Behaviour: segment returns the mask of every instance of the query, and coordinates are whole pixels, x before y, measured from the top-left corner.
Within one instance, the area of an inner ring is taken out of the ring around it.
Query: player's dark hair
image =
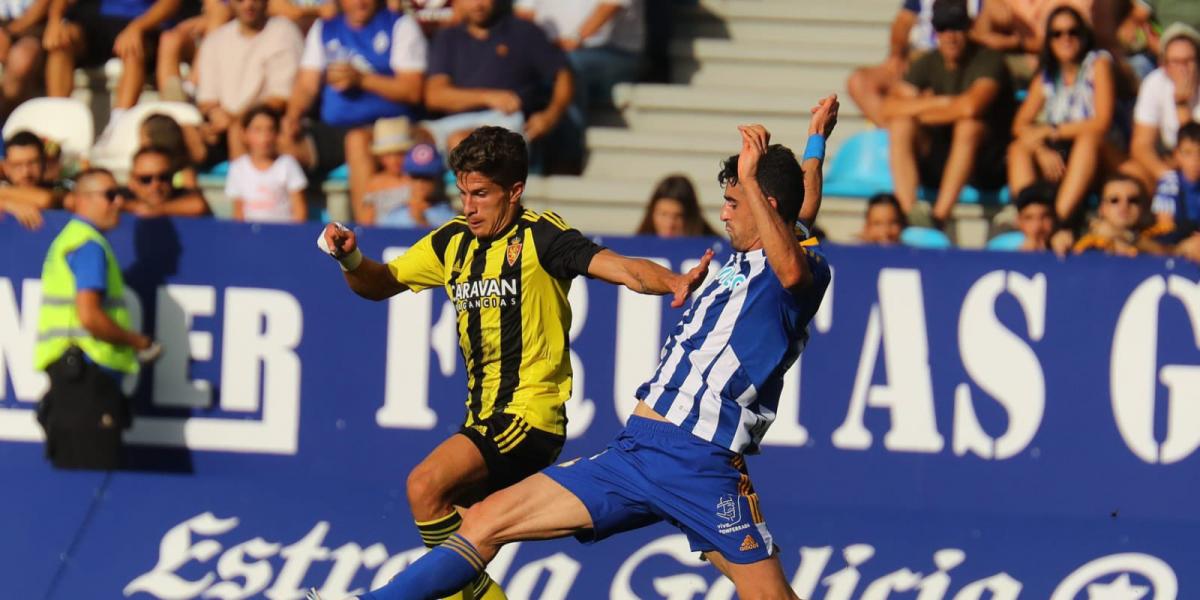
[[[653,213],[655,206],[660,199],[673,199],[679,202],[683,210],[684,228],[684,235],[691,236],[717,236],[716,232],[702,216],[694,187],[686,176],[676,174],[667,177],[660,181],[652,193],[647,204],[642,221],[634,233],[642,235],[651,235],[655,233],[653,222]]]
[[[1043,181],[1037,181],[1021,189],[1014,202],[1019,212],[1023,211],[1026,207],[1034,205],[1043,205],[1053,213],[1058,190],[1057,186],[1050,182],[1042,180]]]
[[[1192,121],[1180,127],[1177,136],[1177,146],[1184,141],[1186,141],[1197,144],[1200,144],[1200,123]]]
[[[248,128],[253,120],[260,115],[268,117],[272,122],[276,130],[280,128],[281,116],[280,112],[266,105],[261,104],[251,107],[243,116],[241,122],[243,128]]]
[[[867,204],[867,212],[877,206],[889,206],[894,210],[898,217],[901,228],[906,228],[908,224],[907,216],[903,210],[897,198],[893,194],[887,193],[878,193],[869,198]]]
[[[792,150],[783,145],[773,144],[768,147],[766,153],[760,158],[756,177],[763,192],[767,197],[775,199],[778,214],[790,225],[796,221],[804,199],[803,171]],[[718,182],[723,186],[736,185],[737,181],[738,155],[733,155],[724,161],[722,169],[718,175]]]
[[[521,135],[501,127],[485,126],[475,130],[449,153],[449,166],[458,175],[474,172],[480,173],[504,188],[508,188],[519,182],[525,182],[528,175],[528,154],[525,142]]]
[[[1050,25],[1059,14],[1069,14],[1075,22],[1073,26],[1078,35],[1079,45],[1076,56],[1071,59],[1075,62],[1082,62],[1089,52],[1095,49],[1096,45],[1093,32],[1082,15],[1073,7],[1066,5],[1060,5],[1051,12],[1044,23],[1046,32],[1039,56],[1039,68],[1044,71],[1046,77],[1052,81],[1057,80],[1062,68],[1051,47],[1053,42],[1050,29]]]
[[[45,147],[41,139],[35,134],[27,130],[21,130],[10,137],[5,143],[6,148],[23,147],[31,147],[36,148],[40,159],[44,159],[46,154]]]

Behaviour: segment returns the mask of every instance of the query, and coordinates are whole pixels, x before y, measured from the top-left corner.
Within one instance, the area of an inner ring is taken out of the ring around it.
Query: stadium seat
[[[986,245],[986,249],[997,251],[1014,251],[1018,250],[1025,239],[1024,234],[1019,231],[1010,231],[996,236],[989,240]]]
[[[927,249],[947,249],[953,246],[949,238],[941,231],[936,229],[924,227],[911,226],[904,229],[901,235],[901,243],[911,247]]]
[[[5,139],[22,130],[28,130],[44,138],[52,139],[60,144],[65,156],[74,157],[86,155],[94,140],[94,125],[92,116],[87,106],[81,102],[67,98],[34,98],[19,105],[10,115],[3,128],[3,135]]]
[[[891,176],[888,158],[888,138],[886,130],[877,129],[856,134],[846,140],[832,160],[826,175],[823,187],[823,194],[828,197],[869,197],[878,193],[891,192],[894,186]]]
[[[196,106],[187,103],[154,101],[140,103],[126,112],[119,122],[115,123],[105,139],[101,140],[92,150],[91,161],[93,165],[120,172],[128,171],[131,166],[132,157],[140,145],[140,127],[143,120],[150,115],[159,113],[168,115],[182,126],[199,126],[204,120]]]
[[[979,204],[1004,205],[1010,203],[1010,194],[1007,186],[994,190],[983,190],[967,185],[960,192],[958,201],[967,204]],[[932,203],[937,198],[937,188],[922,186],[918,190],[918,198]]]
[[[329,172],[325,179],[327,181],[337,181],[348,182],[348,177],[349,173],[348,164],[343,164]]]

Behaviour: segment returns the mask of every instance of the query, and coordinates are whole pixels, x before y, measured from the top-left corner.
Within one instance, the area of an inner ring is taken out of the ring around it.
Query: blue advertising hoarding
[[[804,355],[788,375],[777,420],[749,467],[786,572],[802,599],[1025,599],[1200,598],[1200,304],[1200,269],[1164,260],[835,247],[825,248],[835,276]],[[334,264],[314,248],[318,226],[273,226],[185,220],[128,220],[110,237],[136,295],[135,322],[167,347],[163,359],[137,381],[131,469],[110,474],[57,472],[45,463],[32,409],[47,383],[31,368],[42,254],[66,217],[57,214],[35,234],[0,221],[0,473],[0,598],[299,598],[310,584],[332,598],[381,584],[422,552],[407,506],[404,476],[433,446],[459,428],[466,388],[451,306],[441,289],[374,303],[352,295]],[[726,599],[734,588],[691,554],[678,532],[663,524],[587,547],[570,540],[512,545],[490,568],[512,598]],[[664,300],[580,278],[572,285],[574,389],[565,459],[598,452],[618,430],[633,404],[633,390],[654,370],[662,340],[680,314]],[[655,259],[676,270],[690,267],[708,246],[727,253],[720,241],[605,238],[599,241],[622,253]],[[368,256],[392,255],[415,242],[420,233],[367,229],[359,237]]]

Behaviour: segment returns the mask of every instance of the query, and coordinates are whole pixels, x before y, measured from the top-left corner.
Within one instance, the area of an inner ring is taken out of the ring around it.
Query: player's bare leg
[[[462,434],[457,434],[444,441],[410,472],[407,481],[407,492],[412,513],[424,544],[430,548],[437,547],[457,531],[462,522],[455,506],[463,502],[462,498],[486,482],[488,471],[483,456],[473,442]],[[484,572],[474,583],[454,597],[466,600],[505,597]]]
[[[777,555],[773,555],[769,558],[748,564],[739,564],[728,561],[718,552],[707,552],[704,557],[735,584],[738,598],[745,600],[798,600],[798,597],[790,587],[784,574]]]

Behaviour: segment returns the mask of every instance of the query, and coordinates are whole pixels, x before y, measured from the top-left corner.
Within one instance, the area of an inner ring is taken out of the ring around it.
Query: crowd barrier
[[[834,600],[1174,599],[1200,596],[1200,271],[1191,265],[1153,258],[1128,259],[832,246],[825,249],[835,275],[802,359],[787,375],[776,422],[749,468],[788,576],[801,597]],[[33,409],[47,382],[31,368],[43,252],[67,217],[55,213],[39,233],[0,224],[0,598],[298,598],[310,584],[330,598],[381,584],[422,552],[405,498],[405,474],[427,451],[459,427],[466,390],[451,306],[441,289],[373,304],[349,292],[336,265],[314,247],[318,226],[249,225],[205,220],[127,220],[110,236],[133,291],[136,322],[167,347],[162,360],[137,384],[131,467],[113,474],[54,471],[44,460]],[[733,587],[691,553],[677,531],[662,524],[586,547],[572,540],[511,545],[490,568],[512,598],[723,600],[734,597]],[[663,300],[580,278],[572,285],[574,390],[564,460],[602,450],[631,409],[635,387],[654,370],[662,340],[680,314]],[[599,241],[622,253],[653,258],[674,269],[688,268],[710,245],[727,254],[720,241],[605,238]],[[416,232],[370,229],[360,232],[361,245],[370,256],[392,255],[419,239]],[[713,511],[734,522],[746,516],[728,513],[714,496]]]

